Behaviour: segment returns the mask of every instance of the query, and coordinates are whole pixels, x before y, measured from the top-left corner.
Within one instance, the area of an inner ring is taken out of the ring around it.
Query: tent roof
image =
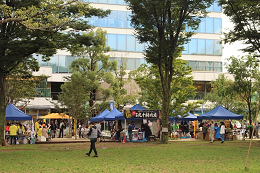
[[[106,115],[105,115],[103,120],[108,121],[120,120],[122,118],[123,120],[123,113],[119,111],[115,108],[111,111],[111,112]]]
[[[6,108],[6,120],[32,120],[32,116],[26,114],[20,110],[12,104],[10,103]]]
[[[45,116],[41,117],[43,118],[48,119],[69,119],[70,118],[69,115],[68,115],[64,113],[52,113],[50,114],[49,114]]]
[[[92,118],[88,121],[102,121],[104,119],[105,115],[106,115],[111,112],[107,109],[105,109],[105,110],[95,117]]]
[[[132,110],[147,110],[138,104],[135,104],[134,106],[129,109]]]
[[[197,116],[196,116],[193,114],[189,112],[188,111],[188,116],[182,118],[179,114],[177,117],[169,117],[169,121],[170,119],[171,121],[173,120],[177,120],[186,121],[184,120],[189,121],[197,120]]]
[[[206,113],[199,116],[198,115],[198,119],[243,119],[243,116],[241,115],[236,114],[226,109],[220,105],[216,107],[210,111]]]

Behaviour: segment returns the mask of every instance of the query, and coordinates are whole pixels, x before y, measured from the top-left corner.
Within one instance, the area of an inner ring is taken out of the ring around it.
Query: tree
[[[259,64],[254,56],[250,55],[246,55],[248,56],[242,56],[241,58],[237,58],[233,56],[227,60],[232,61],[227,66],[228,71],[229,73],[234,75],[234,81],[233,90],[235,90],[240,96],[242,100],[246,102],[248,110],[248,119],[251,125],[252,120],[252,116],[253,106],[256,103],[252,100],[258,90],[259,72]]]
[[[58,31],[64,31],[70,28],[78,31],[90,29],[90,25],[82,19],[83,16],[87,18],[96,15],[102,17],[108,14],[109,11],[103,11],[100,9],[96,9],[86,4],[82,3],[77,0],[71,0],[67,1],[59,0],[11,0],[9,1],[1,1],[0,8],[0,84],[0,141],[3,146],[4,144],[5,102],[5,97],[6,93],[3,86],[5,85],[7,75],[21,63],[27,64],[27,62],[34,61],[32,54],[37,53],[42,55],[47,61],[49,56],[53,55],[56,51],[58,49],[64,48],[68,43],[67,36],[69,33]]]
[[[103,81],[109,84],[113,81],[114,77],[111,71],[115,71],[117,65],[117,61],[109,61],[110,56],[105,54],[111,49],[106,46],[106,32],[99,28],[96,32],[92,31],[87,33],[77,34],[73,34],[71,39],[75,44],[69,45],[68,49],[71,53],[73,55],[80,57],[80,58],[72,62],[71,67],[72,73],[77,72],[81,73],[83,77],[88,77],[89,82],[90,86],[89,95],[89,105],[91,108],[94,104],[95,97],[98,90],[101,91],[104,100],[111,95],[111,88],[105,89],[100,87],[100,82]]]
[[[259,30],[260,26],[260,17],[259,19],[260,14],[259,7],[260,3],[259,0],[219,0],[219,4],[222,5],[223,11],[223,13],[229,17],[233,23],[234,24],[234,28],[225,34],[224,42],[227,43],[232,43],[238,41],[244,41],[244,44],[248,45],[246,48],[242,49],[245,52],[249,52],[251,53],[256,52],[260,53],[260,34]]]
[[[74,72],[71,76],[66,78],[68,80],[62,86],[61,85],[62,93],[58,95],[58,99],[62,106],[66,106],[70,114],[74,120],[74,127],[76,127],[77,123],[76,119],[77,120],[79,116],[86,113],[86,103],[89,99],[89,92],[91,84],[91,80],[87,80],[86,76],[84,76],[80,73],[76,72]],[[75,134],[75,139],[77,138]]]
[[[148,43],[146,50],[145,57],[146,61],[151,64],[157,66],[159,73],[160,81],[160,85],[162,89],[162,123],[163,127],[167,127],[168,123],[168,116],[170,111],[171,95],[172,86],[171,84],[174,72],[173,62],[180,56],[183,49],[183,44],[187,43],[189,39],[195,32],[184,32],[186,26],[190,27],[193,29],[197,29],[200,22],[200,17],[205,17],[206,13],[206,8],[210,6],[213,2],[213,0],[158,0],[126,0],[129,4],[129,9],[132,10],[131,21],[135,30],[137,33],[137,37],[141,43]],[[161,143],[168,143],[168,133],[163,133]]]
[[[185,65],[187,63],[180,59],[176,59],[174,66],[174,71],[173,78],[171,84],[171,89],[170,93],[172,102],[170,104],[170,108],[171,112],[169,112],[169,116],[175,116],[179,115],[186,116],[188,112],[192,109],[196,108],[200,102],[186,103],[190,98],[195,96],[195,89],[196,89],[193,85],[193,77],[188,77],[191,73],[191,67]],[[151,109],[155,109],[160,110],[162,109],[162,102],[163,98],[162,93],[162,89],[160,86],[160,81],[158,68],[155,66],[149,66],[143,63],[138,69],[130,72],[129,76],[134,79],[141,89],[140,97],[139,99],[139,103],[144,104]]]
[[[207,94],[204,98],[205,101],[209,101],[214,104],[211,106],[213,107],[217,107],[215,106],[221,105],[227,109],[238,114],[242,115],[246,115],[247,112],[244,111],[247,109],[247,105],[243,101],[238,93],[234,88],[234,84],[235,85],[233,80],[227,78],[224,74],[220,74],[216,80],[211,82],[211,88],[212,86],[211,92]]]

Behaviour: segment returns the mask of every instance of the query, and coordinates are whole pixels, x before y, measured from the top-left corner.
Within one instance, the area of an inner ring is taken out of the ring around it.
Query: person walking
[[[212,120],[210,123],[210,136],[209,137],[212,144],[215,140],[214,136],[215,134],[215,128]]]
[[[127,124],[129,125],[128,128],[128,133],[130,142],[132,142],[132,127],[131,123]]]
[[[93,149],[95,154],[93,157],[98,157],[97,152],[95,145],[95,144],[97,140],[98,134],[98,130],[96,126],[95,126],[93,122],[91,122],[90,125],[90,129],[88,134],[87,134],[89,138],[91,143],[89,152],[85,154],[88,156],[90,156],[90,155],[92,151]]]
[[[220,137],[222,141],[221,143],[224,143],[224,138],[225,130],[225,126],[223,122],[221,122],[220,133]]]
[[[60,124],[59,138],[61,138],[62,137],[63,139],[63,133],[64,125],[63,120]]]

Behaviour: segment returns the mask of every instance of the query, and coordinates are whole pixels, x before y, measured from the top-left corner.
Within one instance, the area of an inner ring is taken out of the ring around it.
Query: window
[[[68,73],[68,60],[67,56],[61,55],[59,55],[59,73]]]
[[[52,68],[52,72],[54,73],[58,73],[58,61],[59,63],[58,59],[58,55],[55,55],[51,57],[49,62],[49,66],[53,67]]]
[[[214,18],[214,33],[220,34],[222,31],[222,19],[220,18]]]
[[[214,62],[214,71],[217,71],[222,72],[222,62]]]
[[[203,55],[207,54],[206,53],[206,44],[205,39],[198,39],[198,54]]]
[[[127,68],[128,70],[132,70],[136,69],[135,63],[135,59],[133,58],[128,58],[127,61]]]
[[[218,5],[218,2],[214,2],[214,11],[217,12],[222,12],[222,7]]]
[[[199,25],[198,31],[197,32],[205,33],[206,31],[206,22],[205,18],[201,18],[200,21],[201,19],[201,23]]]
[[[205,67],[206,69],[205,65],[205,61],[198,61],[198,70],[201,71],[205,71]]]
[[[92,16],[92,17],[88,19],[89,24],[93,26],[98,26],[98,17],[94,16]]]
[[[136,38],[136,52],[143,52],[145,48],[144,49],[144,44],[143,43],[139,43],[139,42]]]
[[[44,62],[42,56],[43,55],[35,55],[36,58],[38,59],[39,58],[38,63],[39,61],[39,66],[48,66],[48,62]],[[37,58],[37,57],[38,57],[38,58]]]
[[[107,0],[99,0],[99,3],[107,3]]]
[[[210,17],[206,18],[206,33],[213,33],[213,18],[208,18]]]
[[[210,12],[214,11],[214,5],[212,5],[205,10],[207,11],[212,11]]]
[[[122,5],[126,5],[126,2],[123,0],[118,0],[118,4]]]
[[[68,61],[69,72],[71,72],[70,67],[70,66],[72,62],[73,61],[77,59],[78,59],[78,57],[68,56],[67,55]]]
[[[135,41],[136,43],[134,35],[127,35],[127,51],[135,51]]]
[[[197,45],[197,39],[191,39],[190,43],[189,44],[189,54],[197,54],[197,47],[198,43]]]
[[[126,35],[118,35],[118,50],[121,51],[126,51]]]
[[[127,24],[127,22],[126,11],[118,11],[118,27],[121,28],[126,28]]]
[[[193,70],[197,70],[197,61],[189,61],[188,64],[192,69]]]
[[[183,45],[184,49],[182,52],[184,54],[189,54],[189,44],[187,43]]]
[[[107,17],[103,17],[105,18],[99,18],[98,23],[99,21],[99,25],[97,26],[102,27],[107,27],[108,26],[107,19],[108,21]]]
[[[209,61],[208,60],[206,67],[206,71],[214,71],[214,63]]]
[[[214,55],[222,55],[222,43],[221,45],[220,40],[214,40]]]
[[[108,41],[108,46],[109,46],[111,50],[117,50],[117,35],[115,34],[107,34],[108,39],[107,43]]]
[[[110,15],[108,17],[108,27],[117,27],[117,11],[111,11]]]
[[[133,28],[131,25],[131,18],[132,12],[127,11],[127,28]]]
[[[213,49],[214,51],[213,44],[214,46],[214,41],[212,40],[206,40],[206,54],[209,55],[213,55],[214,53],[214,52]]]
[[[117,4],[117,0],[108,0],[108,3],[111,4]]]

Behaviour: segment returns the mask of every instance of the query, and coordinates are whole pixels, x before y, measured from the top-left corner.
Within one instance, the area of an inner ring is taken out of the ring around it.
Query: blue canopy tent
[[[20,110],[12,104],[10,103],[6,108],[6,120],[18,120],[16,121],[21,120],[32,120],[32,116],[26,114]]]
[[[129,109],[132,110],[147,110],[138,104],[135,104],[134,106]]]
[[[111,112],[107,109],[104,110],[104,111],[95,117],[92,118],[88,121],[102,121],[107,114]]]
[[[111,112],[104,116],[103,120],[107,121],[122,120],[124,119],[123,114],[123,113],[119,111],[115,108],[111,111]]]
[[[216,107],[210,111],[204,114],[198,116],[198,118],[199,120],[204,119],[243,119],[243,116],[241,115],[236,114],[226,109],[220,105]]]
[[[192,121],[197,120],[197,116],[189,112],[188,111],[188,116],[182,118],[179,114],[177,117],[169,117],[170,122],[171,121],[175,120],[186,121]]]

